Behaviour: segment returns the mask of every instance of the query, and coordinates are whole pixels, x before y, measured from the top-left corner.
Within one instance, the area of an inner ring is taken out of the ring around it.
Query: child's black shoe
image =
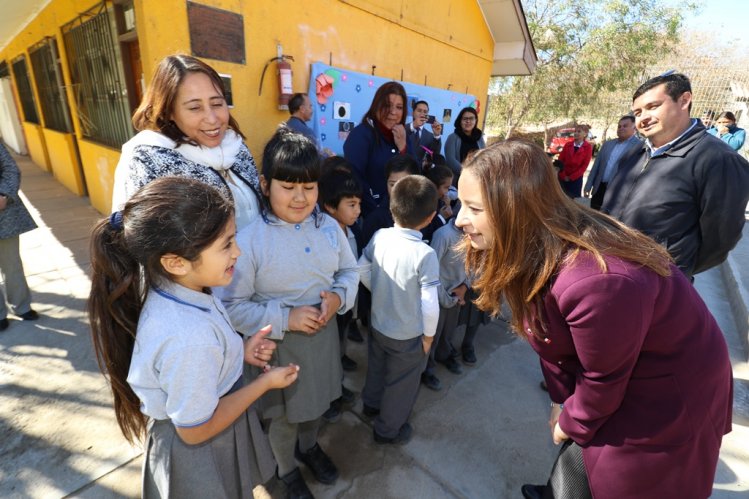
[[[442,387],[440,380],[433,374],[426,373],[422,373],[421,378],[421,383],[428,388],[434,391],[441,391]]]
[[[364,340],[362,335],[357,324],[356,320],[352,320],[349,324],[347,334],[348,339],[354,342],[358,343],[362,343]]]
[[[412,434],[412,426],[408,423],[404,423],[395,437],[390,438],[381,436],[374,429],[373,432],[375,443],[382,444],[405,445],[411,440]]]
[[[342,368],[344,371],[351,372],[355,371],[357,369],[358,365],[355,361],[346,355],[341,356],[341,362]]]
[[[318,482],[325,484],[332,484],[339,478],[339,473],[336,467],[330,459],[324,452],[317,443],[312,448],[305,452],[299,451],[298,442],[295,451],[295,457],[309,468]]]
[[[298,468],[295,468],[294,470],[280,479],[286,486],[287,492],[287,497],[290,499],[315,499],[305,482]]]

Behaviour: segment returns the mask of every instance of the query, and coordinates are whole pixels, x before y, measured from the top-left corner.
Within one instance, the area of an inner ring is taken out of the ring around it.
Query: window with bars
[[[119,45],[115,41],[112,16],[104,2],[81,15],[73,21],[62,28],[67,57],[69,62],[74,95],[76,100],[81,129],[83,136],[97,142],[118,148],[132,136],[127,90],[124,81]]]
[[[40,124],[36,104],[33,93],[27,67],[25,56],[20,56],[12,62],[13,72],[24,116],[25,121],[36,124]]]
[[[56,39],[48,38],[29,49],[30,60],[36,83],[40,102],[41,111],[44,118],[45,127],[62,132],[72,132],[69,110],[65,92],[61,66],[58,53]]]

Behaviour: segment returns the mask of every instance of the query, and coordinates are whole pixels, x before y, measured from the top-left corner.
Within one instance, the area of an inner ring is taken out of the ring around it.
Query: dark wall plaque
[[[214,8],[188,1],[187,6],[189,28],[192,54],[196,56],[242,64],[245,64],[245,50],[243,20],[243,16],[229,11]]]

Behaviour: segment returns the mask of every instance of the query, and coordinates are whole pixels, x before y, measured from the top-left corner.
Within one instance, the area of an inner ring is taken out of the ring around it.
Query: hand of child
[[[288,326],[289,330],[296,331],[300,331],[309,334],[314,334],[318,332],[322,325],[318,319],[320,315],[320,310],[312,306],[293,307],[289,313]]]
[[[271,325],[267,325],[261,329],[244,342],[244,359],[246,363],[262,368],[266,366],[271,359],[276,346],[275,342],[266,338],[272,329]]]
[[[452,290],[450,293],[458,299],[458,305],[465,305],[465,295],[468,289],[465,283],[463,283]]]
[[[446,219],[450,219],[453,215],[453,211],[450,205],[449,197],[448,199],[446,195],[444,199],[442,200],[446,202],[445,203],[440,209],[440,215],[442,215],[442,217]]]
[[[422,336],[422,345],[425,355],[429,354],[434,337]]]
[[[337,293],[330,291],[321,291],[320,296],[322,300],[320,309],[320,313],[318,317],[318,322],[320,322],[322,326],[326,325],[329,320],[336,314],[341,305],[341,299]]]
[[[278,389],[287,387],[297,379],[299,370],[299,366],[294,364],[289,364],[288,366],[282,367],[277,367],[266,370],[261,376],[261,379],[264,379],[268,385],[268,389]]]

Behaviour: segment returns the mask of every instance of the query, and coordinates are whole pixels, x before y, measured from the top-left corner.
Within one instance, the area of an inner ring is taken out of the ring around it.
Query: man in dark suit
[[[607,141],[603,144],[585,184],[584,193],[587,198],[592,195],[590,207],[594,209],[600,210],[608,184],[617,172],[619,162],[637,145],[641,145],[642,141],[635,136],[635,118],[629,114],[620,118],[617,129],[617,139]]]
[[[442,124],[434,120],[431,124],[432,131],[427,130],[425,126],[427,124],[429,116],[429,107],[427,101],[419,100],[412,103],[413,117],[413,121],[406,126],[408,140],[411,142],[411,147],[413,154],[419,165],[423,168],[423,163],[427,152],[424,147],[436,154],[440,153],[441,149],[441,140]]]

